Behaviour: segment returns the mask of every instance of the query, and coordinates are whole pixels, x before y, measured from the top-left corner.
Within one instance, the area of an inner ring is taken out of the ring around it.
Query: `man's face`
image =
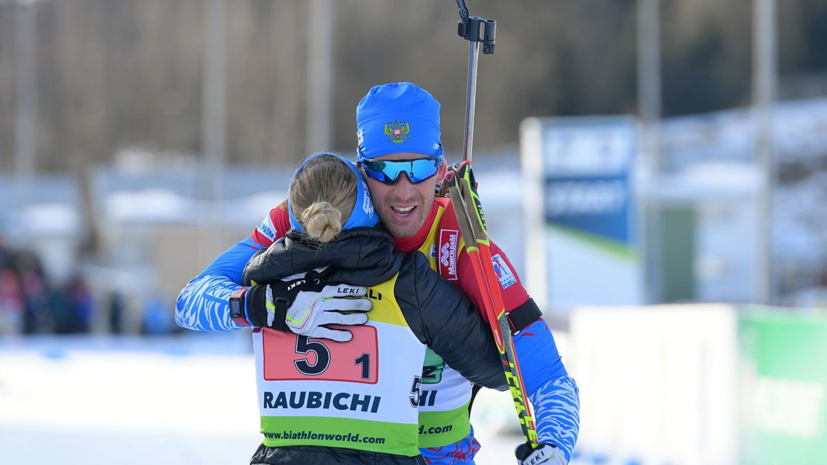
[[[443,180],[447,169],[444,159],[436,175],[417,184],[412,183],[406,174],[400,174],[393,186],[365,176],[375,208],[381,221],[394,237],[402,238],[414,236],[428,217],[434,200],[436,183]],[[411,160],[427,157],[421,154],[409,153],[397,153],[376,157],[376,160]]]

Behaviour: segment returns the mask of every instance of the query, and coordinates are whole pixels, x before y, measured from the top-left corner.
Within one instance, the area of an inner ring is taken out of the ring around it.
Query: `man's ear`
[[[439,167],[438,170],[436,177],[436,182],[441,184],[444,180],[447,172],[447,165],[448,167],[447,161],[443,158]]]

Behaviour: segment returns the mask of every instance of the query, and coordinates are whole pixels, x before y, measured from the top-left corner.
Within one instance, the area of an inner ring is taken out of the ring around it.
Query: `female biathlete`
[[[257,375],[258,401],[264,438],[250,464],[425,464],[419,450],[418,406],[430,399],[421,389],[426,346],[466,378],[480,385],[505,390],[506,383],[489,326],[463,292],[432,270],[428,258],[419,252],[403,256],[396,248],[392,237],[378,225],[363,178],[353,163],[335,154],[319,154],[309,157],[296,172],[288,193],[292,230],[265,253],[268,263],[278,263],[282,278],[240,287],[217,280],[201,294],[231,290],[230,313],[239,324],[252,326]],[[345,333],[333,323],[356,324]],[[207,320],[210,311],[197,312]],[[194,296],[181,294],[186,301]]]

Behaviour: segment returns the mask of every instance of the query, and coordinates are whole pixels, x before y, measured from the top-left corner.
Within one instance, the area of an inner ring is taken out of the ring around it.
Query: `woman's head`
[[[296,229],[305,231],[308,235],[322,242],[331,241],[341,230],[362,226],[373,226],[379,221],[374,211],[369,192],[360,173],[353,163],[338,155],[329,153],[320,153],[307,158],[296,172],[290,186],[288,194],[291,226]]]

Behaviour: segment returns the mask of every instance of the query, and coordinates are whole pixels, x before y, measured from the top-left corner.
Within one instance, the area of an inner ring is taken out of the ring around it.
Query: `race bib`
[[[314,379],[372,384],[378,382],[378,341],[376,328],[370,325],[341,327],[332,324],[331,327],[349,330],[354,335],[351,341],[342,343],[324,339],[318,339],[264,328],[262,333],[264,378],[268,381],[281,381]]]

